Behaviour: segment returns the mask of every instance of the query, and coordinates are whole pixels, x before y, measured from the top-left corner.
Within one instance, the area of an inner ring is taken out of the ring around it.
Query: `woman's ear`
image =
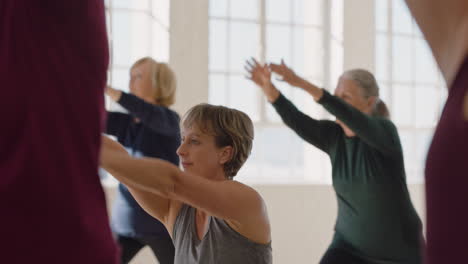
[[[226,146],[222,148],[219,154],[219,163],[223,165],[224,164],[228,162],[232,159],[233,153],[233,147],[231,146]]]

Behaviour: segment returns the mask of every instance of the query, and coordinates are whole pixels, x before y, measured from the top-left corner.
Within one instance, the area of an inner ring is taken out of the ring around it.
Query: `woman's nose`
[[[186,150],[184,145],[186,144],[182,143],[181,144],[176,151],[177,155],[182,156],[186,155]]]

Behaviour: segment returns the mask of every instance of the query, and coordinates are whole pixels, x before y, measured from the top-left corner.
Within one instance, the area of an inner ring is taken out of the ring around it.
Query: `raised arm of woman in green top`
[[[289,84],[303,89],[311,95],[317,102],[321,104],[332,114],[337,118],[336,123],[340,125],[347,137],[357,136],[371,146],[377,149],[382,153],[386,155],[400,155],[400,146],[396,128],[391,121],[387,119],[388,113],[384,103],[379,99],[378,86],[374,77],[370,72],[360,69],[351,70],[346,72],[340,77],[338,85],[335,91],[335,96],[331,95],[326,91],[300,77],[282,62],[281,64],[270,64],[271,71],[281,76],[282,80]]]
[[[338,135],[338,127],[332,122],[328,120],[317,120],[305,114],[297,109],[294,104],[284,97],[271,81],[271,71],[268,65],[261,65],[254,59],[246,62],[246,69],[249,75],[247,78],[253,81],[258,86],[261,88],[267,99],[273,106],[281,117],[285,124],[297,133],[302,138],[311,144],[328,153],[329,150],[335,136]],[[322,92],[321,90],[316,92]]]

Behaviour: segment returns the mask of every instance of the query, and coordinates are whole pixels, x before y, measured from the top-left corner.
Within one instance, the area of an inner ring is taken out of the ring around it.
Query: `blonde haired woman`
[[[182,142],[177,151],[184,169],[183,172],[175,165],[161,159],[145,158],[133,158],[116,142],[104,137],[101,152],[101,166],[126,185],[142,207],[150,214],[161,221],[172,236],[176,249],[175,264],[193,264],[197,263],[210,264],[220,263],[227,264],[268,264],[272,263],[270,226],[265,204],[261,196],[253,189],[239,182],[232,180],[247,159],[251,151],[253,139],[253,124],[247,115],[239,111],[220,106],[202,104],[192,108],[184,118],[182,132]]]
[[[175,102],[176,79],[174,74],[167,64],[156,62],[153,58],[145,57],[135,62],[130,71],[130,94],[108,87],[106,89],[106,94],[129,112],[127,114],[115,112],[108,113],[106,133],[117,137],[118,141],[125,147],[129,154],[135,157],[153,157],[163,159],[178,166],[179,160],[175,152],[180,143],[179,115],[168,108]],[[124,185],[120,184],[112,212],[112,229],[121,247],[121,263],[127,263],[145,246],[149,246],[161,264],[173,264],[174,248],[169,235],[163,225],[144,211],[138,204]]]

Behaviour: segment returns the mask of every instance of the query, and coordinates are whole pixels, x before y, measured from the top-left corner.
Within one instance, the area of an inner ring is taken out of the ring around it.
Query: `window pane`
[[[409,130],[400,130],[399,133],[403,151],[405,166],[408,175],[410,172],[414,171],[417,165],[416,161],[415,152],[415,148],[416,146],[415,141],[414,132],[413,132]]]
[[[266,57],[268,62],[279,63],[283,58],[287,64],[291,64],[291,30],[289,26],[277,25],[267,25],[266,42]]]
[[[419,39],[415,41],[415,65],[414,70],[415,68],[415,80],[417,83],[438,84],[438,73],[434,59],[428,45],[424,39]]]
[[[239,72],[239,73],[244,72],[244,67],[245,61],[251,57],[258,57],[259,32],[257,24],[252,23],[236,22],[231,22],[230,25],[230,54],[229,59],[230,71]]]
[[[226,82],[226,75],[222,74],[210,74],[209,81],[209,101],[211,104],[220,105],[227,105],[226,96],[227,87]]]
[[[121,8],[137,10],[148,10],[149,8],[149,1],[151,0],[140,0],[134,1],[136,0],[131,1],[127,0],[112,0],[112,7],[115,8]]]
[[[112,18],[113,34],[113,63],[119,65],[128,66],[141,57],[150,55],[151,50],[150,45],[150,39],[151,35],[150,26],[150,16],[139,13],[130,12],[114,11]]]
[[[251,81],[247,79],[242,75],[233,75],[229,77],[229,106],[237,109],[243,111],[249,115],[249,116],[254,122],[259,120],[258,101],[257,92],[258,88]]]
[[[226,71],[227,61],[227,22],[223,20],[212,19],[210,20],[209,37],[209,70]]]
[[[222,17],[226,17],[227,15],[228,0],[210,0],[209,3],[209,15],[211,16]]]
[[[393,43],[393,61],[392,66],[394,81],[403,82],[410,82],[412,79],[412,73],[414,68],[413,65],[412,42],[411,38],[408,37],[394,36]]]
[[[153,15],[163,26],[168,27],[169,27],[170,21],[169,23],[170,7],[170,0],[151,0],[152,10]]]
[[[151,48],[152,50],[152,55],[155,60],[163,62],[168,62],[169,60],[169,56],[170,52],[169,47],[169,34],[165,28],[161,26],[158,22],[153,22],[152,46]]]
[[[343,72],[343,48],[342,44],[337,42],[337,41],[332,40],[331,45],[331,59],[330,68],[331,80],[331,84],[333,88],[336,87],[339,78]]]
[[[324,55],[323,40],[323,33],[320,29],[312,28],[295,27],[293,31],[294,36],[293,39],[294,43],[293,56],[293,68],[296,72],[302,76],[313,76],[313,78],[323,78],[323,59]]]
[[[285,153],[291,153],[294,151],[301,151],[299,150],[293,150],[291,144],[291,133],[283,127],[267,127],[260,130],[258,135],[256,138],[258,145],[261,149],[262,159],[262,174],[267,175],[273,178],[285,177],[286,175],[290,175],[291,161],[290,155],[285,155]]]
[[[387,31],[388,29],[388,0],[375,0],[375,17],[376,29],[379,31]]]
[[[339,40],[343,40],[343,0],[332,0],[331,5],[331,35],[334,37]]]
[[[322,108],[322,106],[316,103],[311,95],[302,89],[300,88],[292,87],[291,90],[291,94],[292,94],[290,99],[298,109],[304,113],[309,115],[311,111],[313,106],[315,106],[313,110],[317,110],[317,108]],[[311,83],[317,85],[316,81]]]
[[[390,104],[389,91],[388,83],[382,81],[378,81],[379,89],[379,96],[382,101],[387,105],[387,107],[389,110],[389,112],[391,108]],[[393,113],[391,111],[390,115],[392,119],[393,116]]]
[[[129,80],[130,78],[129,73],[129,69],[112,69],[111,74],[112,74],[110,83],[111,87],[127,92],[129,92]]]
[[[432,86],[416,86],[416,103],[415,107],[416,113],[416,125],[420,127],[434,127],[437,121],[439,113],[438,110],[439,96],[440,98],[439,89]]]
[[[393,85],[393,95],[392,106],[393,118],[398,125],[409,126],[412,124],[413,108],[413,102],[411,92],[411,86],[407,85]]]
[[[258,19],[258,0],[231,0],[230,3],[230,13],[231,17],[235,18],[250,19]]]
[[[130,54],[131,46],[131,42],[129,37],[131,29],[130,18],[130,14],[127,12],[113,11],[112,18],[112,54],[112,60],[113,64],[121,65],[130,66],[131,55]]]
[[[416,152],[416,157],[415,161],[419,168],[423,170],[427,154],[430,144],[432,140],[433,131],[432,130],[422,131],[421,131],[417,133],[415,150]]]
[[[381,80],[385,80],[385,81],[389,80],[388,67],[390,62],[389,59],[388,38],[386,34],[378,34],[377,33],[375,46],[376,52],[375,56],[376,60],[375,64],[376,72],[376,78]]]
[[[290,22],[291,20],[291,1],[279,0],[266,0],[266,15],[267,21],[272,22],[270,21],[279,22]]]
[[[406,5],[403,0],[393,0],[392,3],[393,3],[392,8],[393,8],[392,12],[393,16],[392,18],[393,32],[398,33],[411,34],[412,32],[413,25],[412,24],[412,18],[410,13]]]
[[[293,19],[294,23],[298,24],[311,25],[319,26],[323,25],[323,0],[293,0],[294,10],[294,14]]]

